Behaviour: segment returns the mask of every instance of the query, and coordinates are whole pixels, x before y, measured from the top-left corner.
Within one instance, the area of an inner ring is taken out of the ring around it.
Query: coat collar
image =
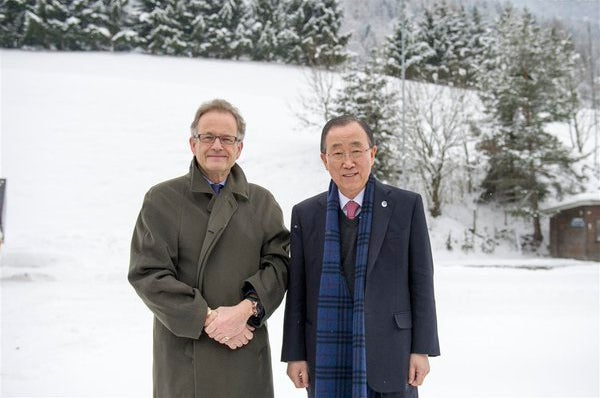
[[[247,200],[249,196],[249,185],[242,169],[236,162],[231,169],[225,185],[224,190],[229,190],[236,195],[240,196]],[[190,189],[193,192],[209,193],[214,194],[208,182],[200,170],[194,157],[190,165],[189,173],[191,181]]]
[[[367,269],[367,275],[372,271],[382,246],[394,208],[396,204],[391,200],[389,195],[392,189],[376,179],[373,200],[373,216],[369,246]],[[321,207],[323,221],[325,218],[325,213],[327,205],[327,192],[319,197],[318,202]],[[324,235],[324,220],[323,222],[323,233]]]
[[[379,180],[375,179],[374,203],[374,208],[376,207],[375,205],[377,204],[381,205],[382,198],[387,198],[390,191],[389,187],[380,182]],[[327,192],[324,192],[324,195],[322,195],[318,198],[318,202],[322,207],[327,208]],[[378,200],[381,202],[376,202]]]

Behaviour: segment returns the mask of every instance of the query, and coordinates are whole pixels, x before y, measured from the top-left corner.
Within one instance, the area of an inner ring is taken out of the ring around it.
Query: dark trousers
[[[370,386],[367,386],[367,390],[368,398],[418,398],[418,392],[417,388],[407,385],[406,390],[407,390],[403,395],[401,392],[383,393],[377,392],[371,389]],[[308,397],[312,398],[315,396],[315,392],[310,386],[307,390]]]
[[[369,385],[367,388],[368,398],[418,398],[418,392],[417,388],[407,385],[407,391],[403,394],[399,392],[387,393],[383,393],[377,392],[371,389]]]

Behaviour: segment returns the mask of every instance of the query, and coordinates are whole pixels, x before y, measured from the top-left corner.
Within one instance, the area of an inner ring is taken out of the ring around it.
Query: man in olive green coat
[[[156,185],[147,193],[135,227],[131,248],[131,260],[128,278],[141,298],[154,314],[154,396],[161,398],[200,398],[273,397],[271,359],[266,320],[280,304],[286,290],[289,234],[284,226],[281,209],[268,191],[260,186],[248,183],[242,170],[236,163],[243,147],[245,124],[237,109],[224,100],[214,100],[202,105],[197,112],[191,127],[190,147],[194,155],[188,174]]]

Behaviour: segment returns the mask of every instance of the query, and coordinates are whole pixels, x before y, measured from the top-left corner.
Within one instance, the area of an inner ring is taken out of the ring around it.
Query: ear
[[[374,164],[375,158],[377,151],[378,147],[374,145],[371,150],[370,153],[370,163],[372,167]]]
[[[243,141],[241,142],[239,142],[238,152],[236,158],[236,160],[240,158],[239,157],[242,151],[243,147]]]
[[[326,154],[322,153],[321,152],[320,157],[323,163],[327,171],[328,169],[328,160]]]
[[[192,137],[190,137],[189,140],[190,149],[195,156],[195,145],[199,142]]]

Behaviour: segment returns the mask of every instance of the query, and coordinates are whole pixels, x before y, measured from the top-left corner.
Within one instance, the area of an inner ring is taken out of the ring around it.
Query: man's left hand
[[[252,304],[248,300],[244,300],[235,306],[220,307],[215,310],[218,314],[216,318],[205,328],[205,332],[213,339],[220,342],[228,340],[238,335],[244,331],[248,320],[252,314]]]
[[[410,354],[409,368],[408,383],[409,384],[414,387],[420,386],[429,372],[430,368],[428,360],[428,356],[424,354]]]

